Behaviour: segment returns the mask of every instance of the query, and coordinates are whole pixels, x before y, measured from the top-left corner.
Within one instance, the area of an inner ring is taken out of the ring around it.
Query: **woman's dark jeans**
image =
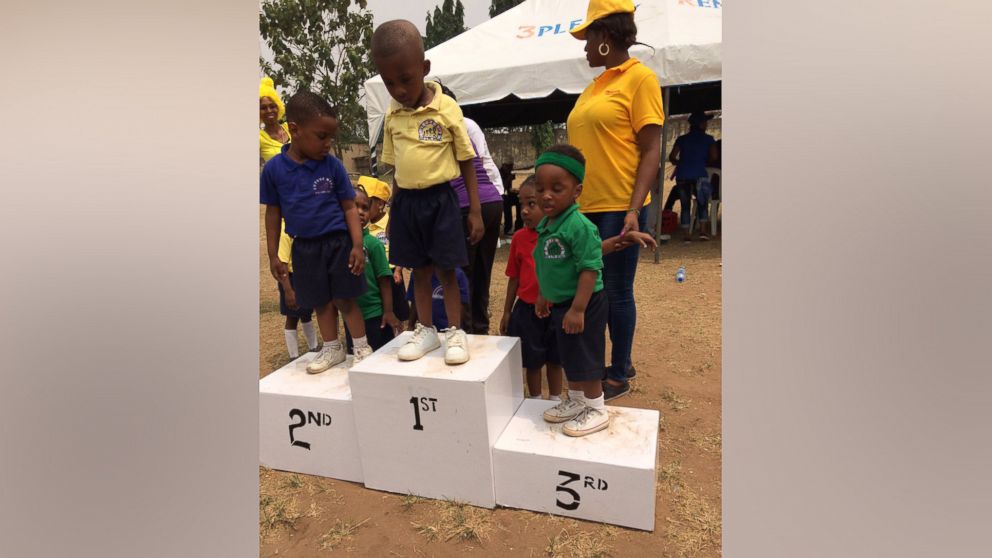
[[[633,289],[635,273],[640,254],[640,247],[635,245],[604,257],[603,282],[609,305],[608,329],[612,346],[611,363],[607,368],[607,377],[623,383],[627,383],[627,374],[632,365],[631,360],[631,353],[636,321],[636,308]],[[597,226],[602,240],[619,234],[622,229],[626,211],[584,213],[584,215]],[[646,228],[647,218],[647,211],[641,211],[638,220],[639,227],[642,231]]]

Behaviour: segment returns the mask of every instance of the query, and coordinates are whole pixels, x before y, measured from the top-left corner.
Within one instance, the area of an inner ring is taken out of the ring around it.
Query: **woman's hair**
[[[594,21],[588,26],[587,31],[593,31],[599,33],[605,34],[613,44],[620,48],[625,50],[636,44],[645,44],[637,42],[637,28],[634,19],[634,13],[614,13]]]

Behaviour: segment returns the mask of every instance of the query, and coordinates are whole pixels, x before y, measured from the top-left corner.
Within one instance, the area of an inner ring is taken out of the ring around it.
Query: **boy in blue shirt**
[[[336,112],[321,96],[303,90],[294,95],[286,104],[286,113],[291,140],[280,153],[269,160],[261,172],[260,199],[265,206],[266,242],[271,274],[279,281],[288,277],[287,265],[278,258],[281,219],[285,221],[286,234],[293,238],[291,259],[294,267],[293,281],[299,305],[315,309],[324,346],[307,367],[307,373],[320,373],[345,360],[345,350],[338,339],[337,324],[332,308],[337,306],[351,332],[355,333],[355,363],[371,354],[360,309],[354,299],[366,291],[362,232],[354,202],[355,192],[341,162],[328,153],[338,128]]]

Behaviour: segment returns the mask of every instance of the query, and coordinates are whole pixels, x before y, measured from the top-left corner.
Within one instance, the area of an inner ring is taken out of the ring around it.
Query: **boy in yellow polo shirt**
[[[279,296],[280,313],[286,317],[284,328],[284,335],[289,355],[291,359],[299,358],[299,352],[297,336],[297,324],[300,323],[310,352],[315,351],[317,347],[316,332],[312,321],[313,309],[299,306],[296,301],[295,290],[292,285],[293,275],[293,268],[291,259],[292,239],[285,232],[285,222],[282,221],[278,252],[278,259],[287,264],[288,274],[277,281]]]
[[[483,229],[476,177],[472,162],[476,154],[467,133],[461,110],[454,100],[442,93],[439,84],[423,80],[430,70],[430,62],[425,59],[422,39],[416,27],[409,21],[393,20],[380,25],[373,34],[371,48],[373,60],[393,100],[384,122],[384,140],[381,161],[395,168],[394,180],[396,188],[390,209],[389,262],[394,265],[413,269],[415,300],[419,320],[411,339],[398,350],[399,360],[416,360],[441,345],[432,317],[432,297],[431,278],[436,272],[443,286],[445,307],[450,326],[445,331],[445,364],[461,364],[469,360],[467,337],[461,326],[461,304],[455,269],[468,265],[465,234],[474,245],[481,239]],[[460,176],[464,178],[469,199],[468,231],[463,231],[460,205],[450,181]]]

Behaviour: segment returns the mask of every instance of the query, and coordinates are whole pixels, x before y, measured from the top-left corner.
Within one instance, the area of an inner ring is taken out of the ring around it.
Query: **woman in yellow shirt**
[[[637,42],[633,0],[590,0],[586,20],[570,32],[578,39],[584,40],[586,56],[590,66],[606,68],[581,94],[567,120],[569,143],[580,149],[587,161],[583,190],[578,200],[582,213],[596,225],[602,238],[644,229],[647,213],[640,210],[650,201],[648,193],[657,176],[660,160],[660,139],[663,116],[660,87],[656,74],[627,52]],[[603,385],[606,401],[629,392],[628,379],[635,375],[630,357],[636,321],[636,308],[633,293],[633,285],[639,254],[639,247],[633,246],[604,257],[603,281],[609,302],[608,324],[612,348],[611,360]]]
[[[287,124],[281,122],[285,113],[285,108],[278,94],[274,88],[274,81],[268,77],[263,77],[260,83],[260,164],[262,165],[281,151],[283,145],[290,141],[290,137]]]

